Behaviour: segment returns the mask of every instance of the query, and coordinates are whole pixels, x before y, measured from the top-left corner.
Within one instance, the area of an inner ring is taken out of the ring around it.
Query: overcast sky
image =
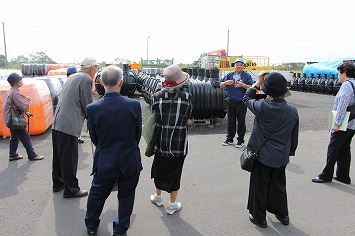
[[[321,1],[303,0],[292,1],[270,0],[235,1],[226,0],[222,1],[164,0],[105,1],[63,0],[59,1],[27,0],[16,1],[0,0],[0,22],[4,22],[8,60],[18,56],[41,51],[58,63],[78,63],[86,56],[94,56],[99,61],[112,62],[116,57],[136,61],[147,58],[147,40],[148,42],[148,59],[174,59],[174,63],[191,63],[199,58],[200,54],[224,48],[230,56],[268,56],[271,63],[290,62],[325,61],[347,57],[355,57],[355,32],[354,19],[355,0],[325,0]],[[3,36],[0,38],[0,54],[4,54]]]

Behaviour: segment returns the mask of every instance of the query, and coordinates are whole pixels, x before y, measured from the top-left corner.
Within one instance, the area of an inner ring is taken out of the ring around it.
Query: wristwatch
[[[261,88],[257,86],[255,82],[251,87],[253,87],[257,89],[258,90]]]

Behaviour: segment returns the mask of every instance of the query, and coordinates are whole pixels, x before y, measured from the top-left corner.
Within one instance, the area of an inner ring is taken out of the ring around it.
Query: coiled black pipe
[[[216,86],[217,82],[218,82],[216,78],[209,78],[209,81],[194,79],[190,79],[182,88],[183,91],[188,92],[192,94],[192,99],[193,109],[191,118],[196,119],[224,118],[226,114],[225,94],[224,90]],[[142,93],[143,97],[147,104],[151,105],[152,101],[151,99],[153,94],[161,90],[161,77],[145,77],[143,81],[139,81],[142,82]]]
[[[138,86],[137,79],[134,72],[130,71],[129,66],[128,64],[124,64],[123,73],[123,84],[120,93],[124,96],[126,96],[131,97],[134,93],[136,90]],[[99,95],[103,96],[105,92],[104,88],[100,83],[101,72],[100,70],[97,74],[95,81],[95,88]]]

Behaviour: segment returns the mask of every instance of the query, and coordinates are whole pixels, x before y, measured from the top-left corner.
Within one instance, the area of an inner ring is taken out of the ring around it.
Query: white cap
[[[95,66],[97,66],[96,60],[94,58],[90,57],[87,57],[83,59],[81,63],[81,67],[84,68],[89,68]]]

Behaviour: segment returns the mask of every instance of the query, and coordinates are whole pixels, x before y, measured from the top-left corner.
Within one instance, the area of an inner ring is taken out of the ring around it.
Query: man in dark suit
[[[91,140],[96,147],[93,164],[93,179],[87,204],[87,210],[85,221],[88,235],[96,235],[100,221],[100,217],[105,201],[110,194],[116,182],[118,186],[118,199],[119,203],[118,212],[118,216],[113,223],[113,228],[114,236],[125,235],[130,225],[130,217],[133,209],[135,194],[135,190],[138,183],[140,172],[143,168],[141,162],[140,150],[138,145],[141,137],[142,128],[141,111],[140,102],[123,96],[119,93],[123,83],[123,73],[121,69],[115,66],[108,66],[101,73],[101,82],[105,89],[105,94],[102,98],[87,106],[87,124]]]

